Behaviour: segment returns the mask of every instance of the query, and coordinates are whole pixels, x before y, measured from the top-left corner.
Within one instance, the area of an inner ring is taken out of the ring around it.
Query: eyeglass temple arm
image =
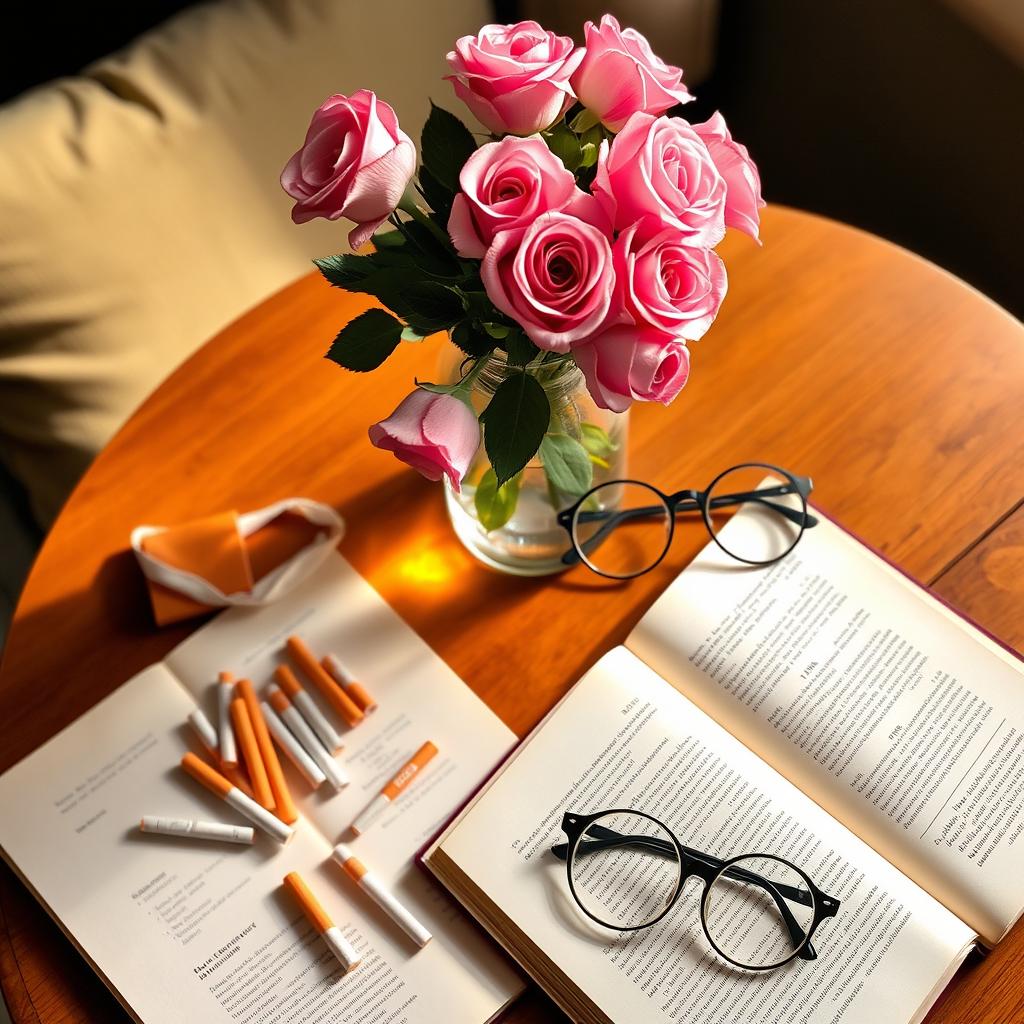
[[[724,877],[760,886],[772,897],[787,927],[792,941],[795,947],[804,941],[804,933],[785,901],[789,899],[804,905],[812,905],[811,893],[783,884],[775,883],[754,872],[733,866],[723,872]],[[587,833],[596,838],[586,840],[577,847],[577,852],[591,853],[623,846],[637,846],[665,856],[676,856],[674,844],[656,837],[640,836],[625,836],[600,826],[592,825]],[[682,847],[683,852],[693,859],[720,871],[725,865],[724,861],[688,847]],[[561,860],[566,860],[568,855],[568,843],[560,843],[551,848],[552,854]],[[817,954],[809,940],[797,956],[810,960],[817,958]]]

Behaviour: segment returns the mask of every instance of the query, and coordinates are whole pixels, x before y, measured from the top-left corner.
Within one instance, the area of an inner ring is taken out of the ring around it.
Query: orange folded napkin
[[[131,544],[145,576],[157,625],[175,623],[228,605],[259,605],[269,603],[292,588],[314,570],[339,540],[344,530],[342,519],[330,507],[308,499],[290,498],[250,513],[223,512],[173,527],[138,526],[131,534]]]

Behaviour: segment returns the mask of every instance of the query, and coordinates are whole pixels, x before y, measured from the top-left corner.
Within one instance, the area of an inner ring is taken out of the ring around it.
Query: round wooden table
[[[366,377],[348,373],[321,358],[338,328],[367,304],[310,275],[278,293],[206,344],[150,397],[100,455],[71,497],[41,551],[18,607],[0,671],[0,769],[6,769],[187,635],[193,624],[159,630],[153,626],[142,578],[126,546],[137,523],[174,523],[219,510],[256,508],[286,495],[307,495],[337,506],[349,524],[341,551],[516,732],[525,734],[590,664],[617,642],[707,539],[699,523],[680,527],[672,553],[655,572],[623,584],[610,584],[579,569],[560,578],[533,580],[501,576],[484,569],[460,548],[446,520],[441,491],[369,444],[365,432],[411,389],[415,372],[429,377],[438,341],[402,346],[384,368]],[[668,490],[705,485],[721,468],[750,459],[772,462],[814,477],[816,501],[903,567],[1017,647],[1024,645],[1024,524],[1018,508],[1024,495],[1024,327],[964,283],[897,247],[839,224],[782,208],[766,210],[762,250],[740,235],[724,243],[731,289],[718,323],[693,349],[692,380],[672,408],[637,407],[631,417],[630,474]],[[15,1024],[126,1021],[124,1011],[6,866],[0,874],[0,978]],[[1019,926],[994,953],[964,970],[928,1019],[933,1023],[1024,1019],[1024,927]],[[515,1021],[555,1020],[557,1013],[539,993],[530,993],[511,1014]]]

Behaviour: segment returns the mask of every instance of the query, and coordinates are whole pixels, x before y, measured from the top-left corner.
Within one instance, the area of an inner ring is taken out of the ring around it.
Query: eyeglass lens
[[[640,574],[653,566],[665,554],[672,535],[672,516],[662,497],[652,488],[636,482],[615,481],[595,489],[575,512],[572,525],[573,543],[589,567],[602,574],[617,578],[627,578]]]
[[[766,466],[754,465],[734,468],[721,475],[712,485],[706,494],[705,521],[712,535],[729,555],[741,561],[757,564],[774,562],[790,551],[798,541],[803,530],[806,502],[793,480]],[[744,515],[730,527],[733,516],[742,507]]]

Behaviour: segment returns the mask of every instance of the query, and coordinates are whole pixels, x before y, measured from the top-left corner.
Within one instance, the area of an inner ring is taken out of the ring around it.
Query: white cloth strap
[[[284,499],[258,510],[239,515],[236,528],[243,539],[256,532],[283,513],[290,512],[300,515],[311,523],[324,528],[307,546],[255,583],[252,590],[226,594],[201,576],[172,566],[142,549],[143,541],[148,537],[165,532],[167,527],[144,525],[135,528],[131,534],[130,542],[144,574],[147,578],[211,607],[237,606],[260,606],[270,603],[291,590],[318,567],[344,534],[344,521],[333,509],[322,503],[309,499],[293,497]]]

